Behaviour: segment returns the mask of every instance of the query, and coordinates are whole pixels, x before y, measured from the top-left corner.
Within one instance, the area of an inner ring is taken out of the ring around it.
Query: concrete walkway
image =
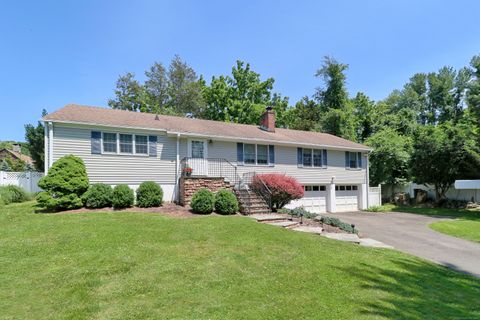
[[[456,270],[480,277],[480,244],[442,234],[433,230],[428,227],[430,223],[443,220],[450,220],[447,218],[443,218],[405,213],[388,213],[384,214],[378,213],[356,212],[354,213],[345,213],[325,214],[323,215],[336,217],[348,223],[353,223],[364,237],[370,237],[383,242],[394,247],[395,249],[415,255],[449,267]]]

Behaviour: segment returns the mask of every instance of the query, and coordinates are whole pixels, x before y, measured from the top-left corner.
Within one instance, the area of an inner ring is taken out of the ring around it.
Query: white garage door
[[[337,212],[341,212],[356,211],[358,210],[358,186],[336,186],[336,208]]]
[[[285,206],[290,209],[302,206],[306,210],[313,213],[322,213],[326,212],[326,201],[327,197],[326,186],[321,186],[316,185],[312,186],[305,186],[304,198],[292,201],[289,205]]]

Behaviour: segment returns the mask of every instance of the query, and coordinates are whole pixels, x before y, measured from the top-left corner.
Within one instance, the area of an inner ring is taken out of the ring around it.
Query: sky
[[[435,71],[446,65],[458,68],[468,65],[472,56],[480,53],[480,24],[478,20],[480,1],[429,1],[425,0],[355,1],[117,1],[14,1],[0,0],[0,140],[24,140],[24,124],[38,122],[42,109],[52,112],[69,103],[104,106],[112,96],[117,76],[132,71],[140,81],[144,81],[144,71],[157,61],[167,65],[176,53],[209,81],[213,75],[229,74],[237,59],[245,61],[264,79],[271,77],[275,78],[274,91],[289,97],[292,105],[305,95],[311,96],[321,83],[314,75],[327,55],[349,65],[347,73],[347,87],[352,97],[360,90],[375,100],[383,99],[394,89],[400,89],[414,73]]]

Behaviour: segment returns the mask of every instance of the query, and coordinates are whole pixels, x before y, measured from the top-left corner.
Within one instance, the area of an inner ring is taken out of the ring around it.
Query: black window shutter
[[[303,149],[301,148],[297,148],[297,164],[299,167],[303,167]]]
[[[327,154],[327,150],[324,149],[323,152],[322,161],[322,165],[323,167],[327,167],[328,163]]]
[[[345,153],[345,167],[348,168],[350,167],[349,162],[349,153],[347,150]]]
[[[243,143],[237,143],[237,165],[242,165],[244,164],[243,147]]]
[[[149,136],[149,141],[148,145],[149,149],[149,156],[152,157],[157,157],[157,136]]]
[[[362,168],[362,153],[360,152],[359,151],[357,155],[358,159],[358,167],[361,168]]]
[[[97,131],[92,131],[91,134],[91,153],[94,154],[101,154],[101,132]]]
[[[269,145],[269,164],[270,166],[274,166],[275,162],[275,150],[274,145]]]

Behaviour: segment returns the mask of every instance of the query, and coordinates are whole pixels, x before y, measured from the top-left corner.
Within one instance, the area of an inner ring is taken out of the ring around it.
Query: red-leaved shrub
[[[293,200],[299,199],[304,196],[304,187],[293,177],[284,174],[272,173],[270,174],[259,174],[254,176],[252,182],[252,188],[261,194],[265,197],[270,197],[270,205],[272,210],[275,211],[281,208]],[[270,192],[266,191],[265,185]]]

